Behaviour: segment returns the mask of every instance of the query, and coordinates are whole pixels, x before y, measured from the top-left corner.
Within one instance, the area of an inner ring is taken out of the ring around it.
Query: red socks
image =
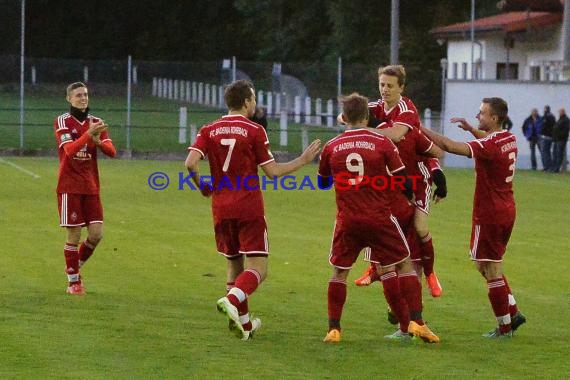
[[[404,298],[408,306],[410,314],[410,319],[421,325],[425,324],[422,318],[422,308],[423,310],[422,302],[421,285],[417,275],[413,270],[412,272],[399,274],[399,283],[403,298]]]
[[[68,278],[69,283],[72,284],[80,282],[79,275],[79,264],[78,245],[70,243],[66,243],[64,247],[64,253],[66,264],[66,271]]]
[[[380,277],[383,287],[384,295],[391,310],[397,318],[399,322],[400,330],[407,333],[410,320],[410,314],[408,306],[401,292],[398,276],[394,270],[381,275]]]
[[[488,296],[493,310],[499,325],[500,333],[502,334],[511,330],[511,320],[509,310],[509,293],[507,287],[503,278],[499,278],[487,281],[488,289]]]
[[[249,331],[251,330],[252,326],[249,316],[248,302],[247,297],[246,299],[238,305],[237,306],[238,314],[240,318],[240,321],[244,329],[244,330]],[[229,291],[235,287],[235,283],[233,282],[228,282],[226,285],[227,294]]]
[[[79,266],[81,267],[91,256],[96,246],[96,244],[91,243],[87,238],[81,245],[79,249]]]
[[[509,312],[511,316],[512,317],[517,314],[519,310],[517,306],[516,301],[513,295],[507,280],[505,276],[503,274],[503,279],[505,283],[506,288],[507,288],[509,303]]]
[[[329,331],[332,329],[340,329],[340,322],[342,314],[344,304],[346,300],[347,296],[347,285],[345,280],[335,279],[331,279],[328,284],[328,307],[329,327]]]
[[[259,274],[256,270],[252,269],[247,269],[238,276],[235,281],[235,286],[228,292],[227,296],[229,300],[234,306],[239,307],[239,305],[245,301],[247,297],[253,293],[257,288],[261,282],[261,278]]]

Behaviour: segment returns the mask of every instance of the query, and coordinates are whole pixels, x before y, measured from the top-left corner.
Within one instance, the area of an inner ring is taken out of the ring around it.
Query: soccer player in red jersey
[[[406,73],[404,67],[400,65],[391,65],[378,69],[380,98],[378,102],[370,104],[370,112],[379,122],[378,128],[397,143],[400,154],[410,175],[422,175],[423,179],[415,190],[415,202],[416,208],[414,216],[414,224],[419,240],[419,248],[421,252],[421,256],[433,262],[435,256],[432,237],[428,226],[429,204],[431,192],[431,187],[429,181],[429,174],[423,163],[425,156],[417,151],[418,145],[406,140],[410,140],[412,134],[418,132],[421,124],[418,112],[413,102],[402,94],[405,88]],[[432,270],[425,278],[432,297],[439,297],[443,291],[432,265]],[[430,155],[440,158],[444,155],[436,146]]]
[[[518,150],[515,135],[501,128],[508,113],[508,105],[502,98],[483,98],[477,117],[479,121],[478,130],[471,127],[464,119],[458,118],[451,119],[461,124],[461,128],[472,132],[477,139],[466,143],[454,141],[435,132],[425,129],[423,130],[435,143],[448,152],[475,159],[476,182],[474,198],[470,250],[470,256],[487,282],[489,299],[498,324],[497,328],[483,336],[491,338],[512,337],[513,331],[527,320],[519,311],[503,271],[503,258],[515,222],[516,210],[512,184]]]
[[[258,165],[272,179],[295,171],[314,160],[320,149],[320,140],[314,140],[299,157],[287,163],[276,163],[269,149],[269,142],[265,129],[260,125],[250,120],[256,110],[256,98],[253,86],[249,81],[239,80],[225,88],[224,98],[229,110],[227,115],[201,128],[195,142],[189,149],[189,153],[185,164],[195,184],[201,188],[203,196],[212,196],[212,208],[217,249],[227,260],[227,295],[218,300],[217,309],[228,317],[230,330],[243,340],[249,340],[262,323],[258,318],[250,320],[248,304],[248,299],[267,276],[268,242],[263,200],[258,175]],[[202,182],[199,173],[199,161],[207,156],[213,180],[212,185]]]
[[[435,257],[432,238],[428,225],[429,206],[432,189],[430,179],[430,174],[424,163],[427,156],[442,157],[444,153],[420,132],[420,119],[416,107],[412,101],[402,95],[406,80],[406,72],[403,66],[397,65],[390,66],[382,67],[378,70],[378,80],[381,99],[376,102],[369,103],[369,107],[371,116],[369,125],[377,128],[379,133],[391,138],[396,144],[406,168],[411,175],[420,175],[422,179],[414,189],[415,203],[414,221],[413,226],[418,236],[418,246],[422,261],[426,263],[424,271],[430,293],[434,298],[442,295],[442,289],[436,274],[433,269]],[[357,285],[367,285],[373,270],[369,268],[364,272],[363,276],[356,280]]]
[[[431,186],[429,180],[429,173],[423,164],[424,157],[429,156],[440,158],[444,155],[438,147],[433,145],[420,131],[420,120],[418,112],[414,104],[409,98],[402,96],[405,87],[406,75],[404,67],[400,65],[390,65],[378,69],[380,98],[377,102],[368,103],[371,116],[369,126],[376,127],[377,132],[388,137],[394,141],[399,149],[400,155],[410,175],[421,175],[422,179],[414,189],[415,203],[416,209],[414,213],[414,227],[419,238],[418,246],[421,251],[421,256],[434,263],[434,251],[432,238],[428,225],[429,204],[431,192]],[[439,297],[443,291],[432,265],[432,271],[426,275],[426,281],[432,297]],[[358,281],[365,281],[368,275],[368,269]],[[340,116],[338,121],[343,122]]]
[[[325,342],[336,343],[341,341],[341,317],[347,294],[346,279],[361,250],[366,247],[371,247],[367,260],[374,264],[380,274],[386,300],[399,321],[399,330],[386,338],[403,339],[412,334],[430,342],[438,342],[439,338],[426,326],[421,317],[421,288],[411,264],[406,239],[397,219],[391,214],[390,191],[379,190],[374,188],[373,178],[389,178],[392,174],[406,177],[406,170],[395,146],[389,139],[365,129],[368,121],[367,98],[353,94],[343,99],[343,119],[347,122],[348,130],[328,142],[323,149],[318,172],[320,187],[327,187],[335,181],[337,213],[329,261],[333,268],[333,274],[328,285],[328,305],[329,327]],[[413,196],[412,184],[408,177],[405,188],[409,198]],[[339,177],[348,178],[349,188],[339,186]]]
[[[57,188],[58,204],[60,219],[60,226],[65,227],[67,231],[67,238],[64,250],[68,283],[67,293],[77,295],[85,295],[85,290],[82,284],[79,269],[91,256],[95,248],[102,238],[103,226],[103,210],[100,198],[100,189],[97,159],[98,148],[109,157],[115,157],[116,150],[107,132],[108,126],[101,119],[89,114],[89,99],[87,86],[79,81],[68,85],[66,98],[70,105],[70,111],[55,118],[54,127],[60,162]],[[87,236],[80,246],[81,228],[87,226]]]

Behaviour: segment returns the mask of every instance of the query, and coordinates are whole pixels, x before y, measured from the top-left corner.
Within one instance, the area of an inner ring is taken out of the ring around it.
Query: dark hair
[[[224,93],[224,99],[227,105],[230,110],[237,110],[241,109],[244,105],[246,99],[250,99],[255,93],[254,88],[252,83],[246,80],[237,80],[226,87]]]
[[[350,124],[355,124],[361,121],[368,119],[369,112],[368,107],[368,98],[362,96],[355,92],[347,96],[341,97],[340,101],[341,101],[343,109],[343,114],[346,120]]]
[[[397,78],[398,80],[398,84],[401,88],[401,86],[405,85],[406,78],[406,74],[404,66],[400,65],[387,65],[389,66],[382,67],[378,69],[378,74],[379,76],[383,74],[385,75],[398,77]]]
[[[497,116],[499,125],[503,125],[507,118],[508,112],[508,106],[507,102],[503,99],[498,97],[491,97],[489,98],[483,98],[482,103],[489,104],[491,111],[492,115]]]
[[[66,91],[66,95],[69,96],[72,91],[78,88],[84,87],[87,88],[87,86],[82,82],[74,82],[67,86]]]

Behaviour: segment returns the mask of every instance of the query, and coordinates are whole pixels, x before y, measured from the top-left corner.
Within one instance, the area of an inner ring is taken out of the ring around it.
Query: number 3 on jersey
[[[223,172],[227,172],[230,162],[232,154],[236,141],[236,139],[221,139],[220,141],[221,145],[227,146],[229,147],[227,155],[223,165],[222,170]]]
[[[508,157],[511,161],[512,160],[511,164],[509,167],[510,172],[511,170],[511,175],[510,175],[505,178],[505,182],[512,182],[514,177],[515,168],[516,156],[515,152],[510,152]]]

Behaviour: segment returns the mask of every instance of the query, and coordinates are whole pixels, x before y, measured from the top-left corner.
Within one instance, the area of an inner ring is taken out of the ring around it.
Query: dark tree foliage
[[[363,78],[346,78],[346,84],[371,95],[376,94],[375,72],[378,67],[389,63],[390,45],[391,0],[183,0],[175,1],[153,0],[27,0],[26,5],[26,56],[33,57],[74,58],[91,60],[124,59],[129,53],[140,60],[175,61],[211,61],[234,55],[241,61],[291,62],[306,63],[307,71],[319,71],[317,64],[329,65],[332,72],[340,55],[346,67],[362,65],[370,70],[365,79],[367,86],[362,87]],[[400,63],[406,65],[411,80],[407,92],[423,106],[437,107],[439,100],[440,60],[445,54],[445,46],[439,46],[429,32],[433,27],[470,20],[471,0],[400,0]],[[0,0],[0,55],[17,55],[20,49],[20,0]],[[497,0],[476,0],[476,18],[498,13]]]

